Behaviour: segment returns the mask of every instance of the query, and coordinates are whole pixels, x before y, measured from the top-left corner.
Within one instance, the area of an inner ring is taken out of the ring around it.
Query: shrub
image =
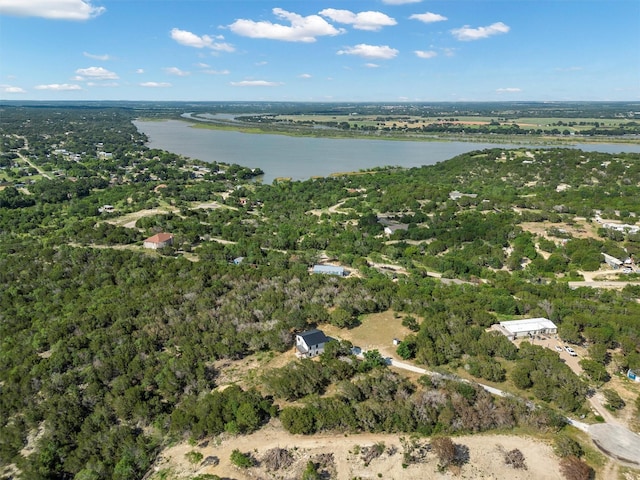
[[[510,466],[516,469],[520,469],[527,470],[527,466],[526,466],[524,454],[518,449],[514,449],[510,451],[504,453],[504,458],[505,464]]]
[[[562,459],[560,463],[560,471],[567,480],[589,480],[592,478],[593,470],[585,462],[574,456],[569,456]]]
[[[607,402],[606,407],[610,410],[619,410],[624,408],[625,404],[624,400],[620,396],[615,390],[610,389],[606,389],[602,391]]]
[[[254,462],[250,455],[242,453],[238,449],[234,449],[231,454],[230,457],[231,462],[236,466],[240,468],[248,468],[252,466]]]
[[[558,435],[555,440],[555,447],[554,449],[556,454],[561,457],[570,457],[568,456],[580,457],[584,454],[583,450],[580,444],[576,441],[569,437],[565,435]]]
[[[202,453],[195,450],[192,450],[185,454],[186,459],[191,463],[196,464],[203,460],[203,455]]]

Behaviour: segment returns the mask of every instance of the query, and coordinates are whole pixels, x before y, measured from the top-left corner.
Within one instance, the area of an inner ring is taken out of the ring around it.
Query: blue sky
[[[333,101],[433,102],[438,101],[507,101],[640,100],[640,0],[296,0],[0,0],[0,100],[25,100]]]

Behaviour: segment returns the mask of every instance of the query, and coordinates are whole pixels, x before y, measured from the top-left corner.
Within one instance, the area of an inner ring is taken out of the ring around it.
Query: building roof
[[[316,345],[321,343],[325,343],[329,341],[329,338],[322,331],[317,329],[312,329],[314,330],[310,330],[297,334],[304,340],[307,345]]]
[[[344,273],[344,268],[340,266],[328,265],[314,265],[313,269],[313,273],[326,273],[330,274],[343,275]]]
[[[145,243],[163,243],[169,241],[173,239],[173,235],[169,233],[158,233],[144,240]]]
[[[511,321],[506,321],[500,322],[500,326],[515,334],[515,333],[553,329],[557,328],[553,322],[545,318],[529,318],[531,319],[526,319]]]
[[[623,262],[615,257],[612,256],[605,253],[602,253],[603,256],[606,262],[607,262],[613,263],[617,265],[621,265],[624,263]]]

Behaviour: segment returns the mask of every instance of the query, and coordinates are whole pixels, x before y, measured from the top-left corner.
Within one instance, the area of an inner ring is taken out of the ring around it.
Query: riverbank
[[[623,136],[559,135],[534,135],[528,134],[508,135],[480,133],[450,134],[445,133],[433,134],[422,134],[414,132],[390,131],[372,131],[346,130],[328,127],[318,128],[294,123],[286,125],[246,123],[226,119],[220,120],[210,117],[204,118],[185,113],[181,115],[181,119],[190,123],[196,128],[229,131],[235,131],[254,134],[269,134],[299,137],[342,139],[373,139],[395,141],[439,142],[486,142],[500,144],[571,147],[581,144],[607,144],[640,145],[640,136],[634,135]]]

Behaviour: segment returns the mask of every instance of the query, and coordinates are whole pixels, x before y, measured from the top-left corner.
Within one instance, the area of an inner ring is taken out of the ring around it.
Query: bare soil
[[[510,435],[478,435],[453,438],[454,443],[467,447],[469,458],[466,463],[443,470],[439,469],[436,454],[428,453],[424,461],[416,464],[403,465],[403,447],[399,435],[379,434],[299,436],[290,434],[283,430],[278,421],[274,421],[253,435],[233,437],[225,436],[192,446],[186,443],[176,445],[164,451],[157,462],[150,480],[167,479],[185,479],[202,474],[214,474],[224,478],[241,480],[256,479],[298,479],[309,461],[317,460],[321,454],[333,454],[333,465],[328,469],[331,477],[338,480],[379,478],[405,480],[461,478],[506,479],[561,479],[558,461],[549,444],[533,438]],[[294,464],[287,468],[271,473],[260,462],[266,451],[275,447],[286,448],[294,455]],[[234,448],[249,454],[257,461],[257,466],[246,469],[240,469],[231,464],[230,456]],[[518,448],[524,454],[527,470],[517,470],[504,463],[504,452]],[[384,442],[385,452],[366,466],[361,454],[363,447],[371,446]],[[204,459],[212,455],[219,459],[219,465],[191,464],[185,455],[192,450],[202,453]],[[420,443],[428,443],[431,439],[423,438]]]

